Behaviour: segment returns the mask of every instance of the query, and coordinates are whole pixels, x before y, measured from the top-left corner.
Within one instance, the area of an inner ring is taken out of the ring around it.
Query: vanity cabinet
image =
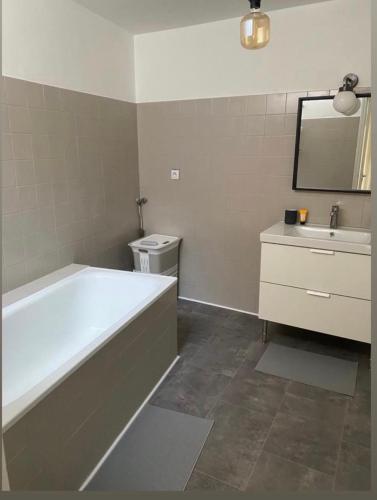
[[[368,343],[371,343],[371,256],[367,255],[317,248],[262,242],[261,263],[259,313],[261,319]]]

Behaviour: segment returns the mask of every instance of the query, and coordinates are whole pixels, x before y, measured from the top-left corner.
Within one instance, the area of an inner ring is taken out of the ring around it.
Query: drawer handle
[[[331,297],[331,295],[327,293],[312,291],[308,290],[307,293],[308,295],[317,297],[330,299]]]
[[[314,254],[329,255],[335,255],[335,252],[333,251],[323,250],[315,249],[311,249],[310,252]]]

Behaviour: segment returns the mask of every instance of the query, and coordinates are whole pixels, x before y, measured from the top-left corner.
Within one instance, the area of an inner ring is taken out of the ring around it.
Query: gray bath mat
[[[257,365],[255,370],[288,379],[298,382],[347,395],[353,396],[354,394],[358,367],[359,363],[323,355],[270,343],[264,354]]]
[[[186,485],[212,426],[214,421],[184,414],[150,405],[146,406],[86,488],[91,491],[183,491]]]

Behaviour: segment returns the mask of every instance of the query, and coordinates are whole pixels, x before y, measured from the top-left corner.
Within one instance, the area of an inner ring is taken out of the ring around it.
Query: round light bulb
[[[335,110],[345,115],[350,116],[357,112],[360,106],[360,103],[353,91],[341,91],[334,97],[334,106]]]
[[[269,43],[270,37],[270,20],[269,16],[258,9],[253,9],[250,13],[243,17],[241,21],[241,43],[244,48],[251,50],[265,47]]]

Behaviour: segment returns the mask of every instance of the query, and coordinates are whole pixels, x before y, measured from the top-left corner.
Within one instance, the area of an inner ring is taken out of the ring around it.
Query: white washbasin
[[[343,228],[332,230],[324,226],[303,226],[294,226],[292,233],[305,238],[317,238],[327,240],[333,240],[345,242],[367,244],[371,244],[371,233],[367,231],[356,230],[347,228]]]
[[[275,243],[324,249],[371,255],[371,232],[363,229],[343,228],[332,230],[328,226],[312,225],[287,225],[281,221],[265,231],[261,233],[261,242]]]

